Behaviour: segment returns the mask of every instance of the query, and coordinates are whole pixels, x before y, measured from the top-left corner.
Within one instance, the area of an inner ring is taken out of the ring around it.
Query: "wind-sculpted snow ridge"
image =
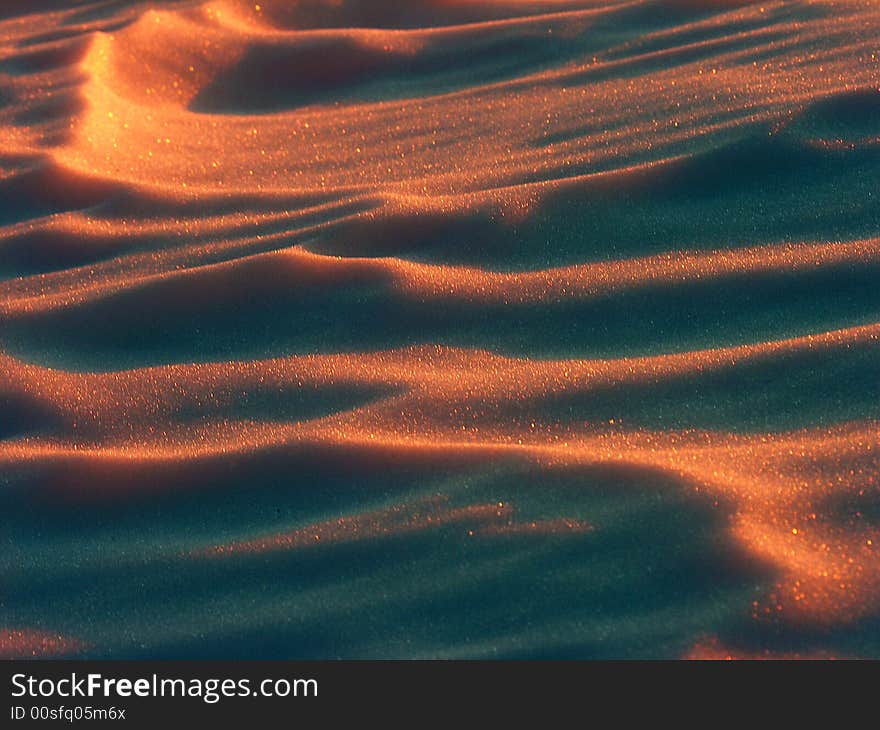
[[[343,0],[170,2],[13,0],[0,7],[0,503],[0,655],[11,657],[876,657],[880,656],[880,99],[880,8],[869,2],[725,2],[705,0]]]

